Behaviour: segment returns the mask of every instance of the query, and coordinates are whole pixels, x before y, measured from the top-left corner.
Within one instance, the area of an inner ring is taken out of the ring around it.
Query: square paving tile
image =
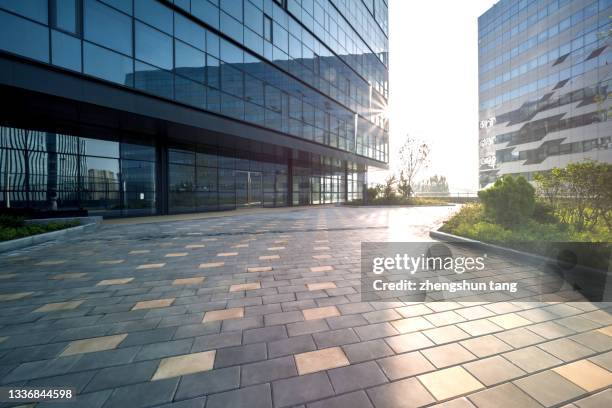
[[[244,317],[244,310],[243,306],[238,308],[234,308],[208,311],[206,312],[202,321],[203,323],[222,320],[236,319]]]
[[[474,355],[457,343],[453,343],[447,345],[426,349],[421,351],[429,361],[431,361],[437,368],[442,368],[472,360],[477,358]]]
[[[395,407],[410,408],[416,408],[433,403],[435,400],[423,385],[415,378],[411,378],[394,382],[369,389],[367,392],[375,407],[380,408],[391,408]]]
[[[229,292],[233,292],[244,291],[252,290],[261,289],[261,285],[260,282],[251,282],[253,283],[235,284],[230,286]]]
[[[131,277],[129,278],[125,278],[111,279],[103,280],[97,283],[97,286],[119,285],[121,285],[129,283],[135,279]]]
[[[431,340],[419,332],[415,332],[397,336],[387,337],[385,340],[393,350],[397,353],[402,353],[417,350],[435,345]]]
[[[297,369],[299,375],[303,375],[339,367],[346,366],[350,364],[346,356],[340,347],[332,347],[323,349],[294,355]]]
[[[466,369],[480,381],[487,386],[491,386],[497,384],[508,381],[526,374],[523,370],[511,363],[507,360],[499,356],[495,356],[463,364],[464,368]]]
[[[544,343],[538,345],[538,347],[564,361],[573,361],[595,353],[594,351],[574,341],[567,338],[563,338]]]
[[[341,316],[336,306],[326,306],[324,307],[306,309],[302,311],[305,320],[322,319],[335,316]]]
[[[238,254],[238,252],[226,252],[222,253],[218,253],[217,256],[220,257],[230,257],[237,256]]]
[[[542,406],[535,400],[515,385],[511,383],[506,383],[493,388],[492,388],[469,395],[468,398],[479,408],[542,408]]]
[[[33,311],[35,312],[47,312],[67,310],[71,310],[76,308],[84,302],[82,299],[78,301],[72,301],[52,303],[46,304]]]
[[[526,393],[543,405],[548,407],[566,402],[585,393],[585,391],[560,375],[553,371],[548,370],[514,381],[514,384],[520,388]]]
[[[162,299],[145,301],[141,301],[136,303],[132,310],[149,309],[158,308],[162,308],[170,306],[174,302],[175,298],[165,298],[167,299]]]
[[[414,317],[392,321],[391,323],[396,330],[400,333],[406,333],[420,331],[435,327],[431,323],[422,317]]]
[[[520,316],[515,313],[508,313],[510,314],[501,315],[487,318],[495,324],[505,329],[511,329],[527,325],[532,324],[532,322]]]
[[[172,285],[197,285],[202,284],[205,278],[203,277],[193,277],[189,278],[180,278],[173,280]]]
[[[464,347],[480,358],[512,350],[512,347],[507,344],[496,337],[492,335],[488,335],[463,341],[461,343]]]
[[[590,392],[606,387],[612,386],[612,373],[609,371],[587,360],[581,360],[576,362],[561,366],[554,369],[554,371],[578,386]]]
[[[497,333],[494,335],[499,338],[506,343],[516,348],[521,348],[545,341],[544,338],[536,334],[531,331],[524,328],[520,328],[516,329]]]
[[[306,285],[309,291],[321,290],[326,289],[332,289],[337,288],[336,284],[333,282],[319,282],[315,283],[310,283]]]
[[[440,327],[433,329],[425,330],[421,332],[437,344],[442,344],[456,341],[468,338],[471,336],[453,324],[449,326]]]
[[[425,374],[420,375],[417,377],[420,381],[437,400],[443,400],[470,393],[483,388],[482,384],[462,367],[453,367],[440,370]]]
[[[435,368],[420,352],[411,352],[381,359],[377,361],[388,378],[393,381],[399,379],[414,376],[435,370]]]
[[[529,373],[549,368],[556,365],[564,363],[561,360],[534,346],[517,350],[503,354],[503,357],[507,359],[514,364]]]
[[[74,341],[70,343],[66,349],[61,354],[62,357],[78,354],[90,353],[99,351],[115,349],[127,336],[127,334],[117,334],[119,335],[106,336]]]
[[[177,356],[162,359],[156,371],[151,380],[154,381],[169,378],[201,372],[213,370],[216,351],[214,350]]]

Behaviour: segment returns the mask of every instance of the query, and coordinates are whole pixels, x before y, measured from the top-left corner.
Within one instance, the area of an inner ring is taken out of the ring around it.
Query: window
[[[175,72],[186,77],[197,81],[203,83],[205,82],[205,74],[206,58],[205,53],[199,50],[181,42],[182,41],[175,40]]]
[[[79,34],[80,29],[79,12],[79,4],[81,3],[76,0],[52,0],[50,5],[51,7],[51,24],[53,28],[74,34]]]
[[[182,16],[175,12],[175,36],[185,42],[202,50],[206,50],[206,30],[195,23]]]
[[[220,0],[220,5],[222,10],[223,10],[238,20],[242,22],[243,20],[243,0]]]
[[[135,0],[135,16],[141,20],[171,35],[173,31],[173,14],[172,10],[164,6],[156,0]]]
[[[46,0],[29,0],[25,1],[5,0],[0,0],[0,8],[11,11],[15,13],[29,18],[47,25],[47,18],[48,8]]]
[[[48,28],[5,12],[0,11],[0,49],[41,61],[49,62],[48,37]],[[14,34],[19,32],[19,36]]]
[[[174,76],[170,73],[164,70],[136,61],[135,64],[135,81],[134,86],[139,89],[146,91],[165,98],[172,99],[173,97],[174,87],[173,82]]]
[[[112,49],[127,55],[132,55],[132,19],[126,15],[94,0],[86,0],[84,14],[84,29],[85,39]]]
[[[172,54],[172,41],[170,37],[163,33],[144,24],[136,22],[136,57],[141,60],[165,69],[173,69]]]
[[[52,53],[51,60],[52,64],[76,71],[81,71],[81,41],[74,37],[70,36],[58,31],[52,30],[51,35],[51,43]]]
[[[196,16],[207,24],[217,29],[219,28],[219,11],[218,7],[212,4],[206,0],[200,0],[196,1],[192,1],[191,10],[194,16]]]
[[[272,19],[266,15],[264,15],[264,39],[270,42],[274,41],[273,40],[273,31],[272,27],[273,27]]]
[[[84,42],[83,48],[84,52],[84,73],[121,84],[132,86],[132,59],[89,43]]]

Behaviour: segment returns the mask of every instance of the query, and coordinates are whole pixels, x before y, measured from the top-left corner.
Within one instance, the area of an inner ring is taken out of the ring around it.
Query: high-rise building
[[[612,163],[612,113],[610,101],[612,62],[612,0],[501,0],[478,19],[479,75],[479,187],[484,188],[505,174],[522,175],[531,181],[536,173],[588,159]]]
[[[386,0],[0,0],[0,88],[3,94],[0,110],[0,207],[79,208],[106,215],[160,214],[225,209],[254,205],[268,207],[332,203],[362,198],[367,166],[386,167],[388,160],[388,123],[385,115],[388,97],[388,12]]]

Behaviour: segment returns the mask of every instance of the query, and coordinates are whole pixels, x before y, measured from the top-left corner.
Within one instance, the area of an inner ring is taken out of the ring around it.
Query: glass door
[[[255,206],[262,206],[263,202],[262,172],[237,171],[235,172],[236,204],[237,207]]]
[[[263,202],[262,179],[262,172],[249,172],[249,205],[254,206],[262,206]]]
[[[236,202],[236,206],[248,206],[249,202],[248,200],[249,192],[249,171],[235,171],[235,184]]]

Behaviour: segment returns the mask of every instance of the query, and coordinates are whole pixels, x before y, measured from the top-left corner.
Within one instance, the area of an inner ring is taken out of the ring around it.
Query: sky
[[[419,176],[426,177],[436,173],[447,177],[451,191],[476,192],[478,184],[478,79],[477,18],[496,2],[492,0],[451,0],[435,1],[389,0],[390,101],[388,111],[390,122],[390,168],[395,169],[398,162],[393,153],[397,151],[409,133],[411,137],[424,140],[431,148],[431,165]],[[371,167],[368,182],[378,182],[383,180],[387,172],[373,172]]]

